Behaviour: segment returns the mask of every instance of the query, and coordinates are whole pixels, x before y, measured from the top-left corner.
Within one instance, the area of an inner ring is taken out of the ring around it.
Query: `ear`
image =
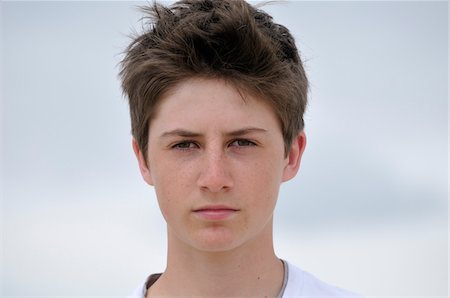
[[[136,140],[133,137],[132,142],[132,147],[138,161],[140,171],[143,178],[146,183],[150,185],[154,185],[150,170],[148,166],[145,158]]]
[[[290,149],[286,158],[287,162],[283,171],[282,181],[284,182],[289,180],[293,178],[297,173],[299,169],[302,156],[305,149],[306,143],[306,134],[302,131],[293,141]]]

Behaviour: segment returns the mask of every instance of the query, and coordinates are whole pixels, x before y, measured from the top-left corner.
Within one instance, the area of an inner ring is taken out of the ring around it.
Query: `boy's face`
[[[169,245],[187,246],[204,251],[223,251],[232,249],[254,240],[267,241],[271,240],[272,216],[281,182],[291,179],[296,174],[305,143],[305,138],[303,132],[295,139],[288,157],[284,156],[284,143],[279,122],[272,108],[265,102],[244,94],[245,101],[235,88],[221,80],[205,79],[192,79],[180,84],[161,100],[150,126],[147,160],[147,166],[136,142],[133,143],[139,162],[142,175],[147,183],[154,186],[162,213],[168,225]]]

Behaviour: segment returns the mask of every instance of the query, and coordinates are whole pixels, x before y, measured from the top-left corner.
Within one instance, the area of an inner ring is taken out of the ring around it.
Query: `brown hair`
[[[181,81],[195,77],[220,78],[230,82],[240,90],[256,95],[269,102],[278,116],[281,124],[286,154],[289,150],[292,141],[304,126],[303,116],[307,102],[308,81],[292,35],[287,28],[273,22],[271,16],[241,0],[182,0],[168,7],[157,4],[141,8],[149,17],[149,25],[141,35],[136,36],[126,50],[126,54],[121,63],[121,71],[122,87],[129,100],[131,119],[132,133],[145,157],[147,152],[149,126],[155,106],[162,96]]]

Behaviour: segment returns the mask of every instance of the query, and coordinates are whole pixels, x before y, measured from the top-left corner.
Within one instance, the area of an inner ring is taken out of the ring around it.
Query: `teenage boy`
[[[163,274],[152,274],[131,297],[355,297],[348,292],[326,284],[277,256],[274,252],[272,235],[273,215],[281,183],[295,177],[307,141],[303,129],[303,116],[307,100],[308,82],[293,38],[287,28],[273,22],[269,15],[243,1],[184,0],[167,7],[156,5],[144,8],[151,21],[150,28],[132,41],[122,62],[121,76],[123,89],[129,100],[133,135],[132,145],[144,180],[150,185],[154,186],[161,211],[167,223],[168,247],[167,266]]]

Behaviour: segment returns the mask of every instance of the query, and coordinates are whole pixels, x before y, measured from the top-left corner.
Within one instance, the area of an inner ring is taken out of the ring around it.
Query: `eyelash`
[[[185,151],[195,149],[191,147],[192,144],[196,146],[198,149],[198,145],[195,141],[187,140],[175,144],[171,146],[171,149],[173,149]],[[239,145],[233,146],[238,148],[245,147],[250,147],[257,146],[255,142],[245,139],[235,139],[229,143],[229,146],[232,146],[233,143],[240,142],[244,142],[247,144],[245,145]]]
[[[245,139],[235,139],[237,140],[233,140],[230,144],[230,145],[236,142],[244,142],[248,144],[246,145],[236,146],[239,147],[252,147],[257,145],[253,142],[249,140]]]
[[[194,149],[189,146],[192,144],[196,145],[198,148],[198,145],[193,141],[186,140],[188,141],[183,141],[175,144],[170,148],[184,151]],[[188,145],[188,147],[184,147],[187,145]]]

